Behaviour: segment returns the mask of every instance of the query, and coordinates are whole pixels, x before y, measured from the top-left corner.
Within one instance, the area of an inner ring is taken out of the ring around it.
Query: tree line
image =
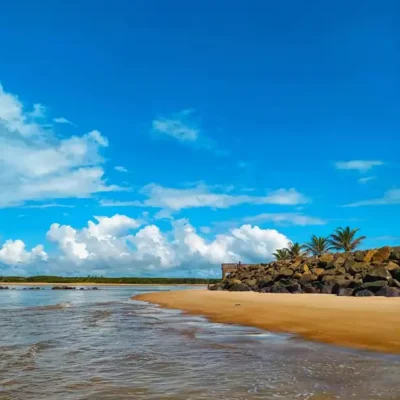
[[[349,227],[344,228],[339,227],[328,237],[318,237],[315,235],[312,236],[310,242],[303,244],[296,242],[290,242],[288,247],[276,250],[273,254],[276,259],[279,260],[292,259],[311,254],[315,256],[319,256],[332,250],[348,252],[353,251],[359,246],[366,237],[362,236],[356,238],[356,235],[359,230],[358,228],[352,229]]]
[[[140,277],[117,277],[113,278],[109,277],[98,277],[94,276],[78,277],[43,276],[22,277],[14,276],[15,277],[9,276],[1,277],[0,275],[0,282],[9,282],[32,283],[38,282],[51,283],[62,283],[66,284],[81,283],[91,283],[114,284],[163,284],[167,285],[182,284],[203,284],[205,285],[219,282],[219,279],[186,278],[174,278]]]

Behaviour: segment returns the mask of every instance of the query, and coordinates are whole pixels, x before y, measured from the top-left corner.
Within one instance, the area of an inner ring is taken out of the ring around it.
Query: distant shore
[[[154,283],[144,284],[114,283],[106,283],[84,282],[75,282],[71,283],[67,282],[0,282],[0,286],[28,286],[32,287],[39,286],[68,286],[72,287],[79,286],[195,286],[206,287],[206,284],[168,284]]]
[[[233,292],[198,290],[185,290],[140,294],[131,299],[154,303],[166,308],[179,309],[191,314],[203,315],[213,322],[236,324],[255,327],[275,332],[292,333],[311,340],[353,348],[400,354],[400,298],[370,297],[361,298],[351,297],[341,297],[319,294],[267,294],[251,292]]]

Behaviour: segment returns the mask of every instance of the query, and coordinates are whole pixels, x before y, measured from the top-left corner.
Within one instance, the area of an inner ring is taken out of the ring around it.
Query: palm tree
[[[287,252],[288,252],[289,258],[294,259],[302,256],[303,254],[304,256],[303,245],[301,245],[297,242],[293,243],[294,242],[290,242],[288,246],[288,248],[286,248]]]
[[[304,245],[304,249],[305,248],[307,252],[311,252],[314,256],[319,256],[327,252],[331,249],[330,243],[328,238],[322,237],[318,237],[315,235],[313,235],[310,242]]]
[[[345,252],[349,252],[355,250],[361,243],[366,237],[362,236],[358,238],[355,238],[356,233],[360,230],[358,228],[352,229],[349,227],[344,228],[340,227],[336,229],[335,233],[331,234],[329,240],[331,247],[337,250],[344,250]]]
[[[273,256],[278,260],[285,260],[290,258],[288,251],[288,249],[284,248],[282,249],[277,249],[275,253],[273,253]]]

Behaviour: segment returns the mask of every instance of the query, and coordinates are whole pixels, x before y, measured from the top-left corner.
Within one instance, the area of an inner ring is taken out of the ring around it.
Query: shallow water
[[[303,341],[290,336],[270,334],[256,329],[210,323],[200,317],[186,316],[176,311],[164,310],[150,304],[129,300],[132,295],[147,291],[184,289],[180,287],[155,286],[151,287],[104,287],[97,291],[52,291],[48,289],[38,291],[16,290],[0,291],[0,399],[89,399],[93,400],[112,399],[249,399],[400,399],[400,359],[396,356],[356,352]]]

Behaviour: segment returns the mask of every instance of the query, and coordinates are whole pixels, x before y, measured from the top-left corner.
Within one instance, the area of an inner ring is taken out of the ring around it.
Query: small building
[[[223,279],[230,273],[238,269],[239,268],[243,268],[254,264],[243,264],[239,261],[238,263],[222,263],[221,265],[222,275],[222,279]]]

